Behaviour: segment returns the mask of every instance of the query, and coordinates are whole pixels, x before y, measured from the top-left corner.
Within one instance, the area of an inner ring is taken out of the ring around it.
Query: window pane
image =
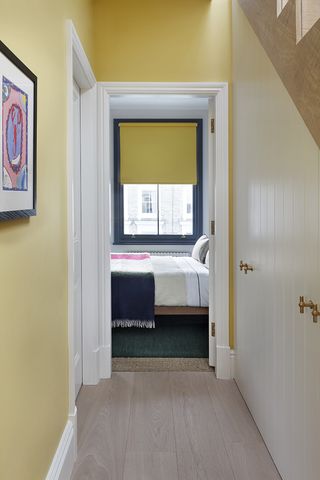
[[[123,191],[124,205],[124,235],[158,235],[157,206],[157,185],[138,185],[124,185]]]
[[[159,226],[160,234],[167,235],[193,235],[193,185],[159,185]]]

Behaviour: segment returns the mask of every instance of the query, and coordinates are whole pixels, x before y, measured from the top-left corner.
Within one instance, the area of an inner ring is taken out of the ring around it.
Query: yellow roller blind
[[[120,131],[120,183],[125,184],[197,184],[197,151],[196,136],[197,123],[170,122],[137,122],[119,123]]]

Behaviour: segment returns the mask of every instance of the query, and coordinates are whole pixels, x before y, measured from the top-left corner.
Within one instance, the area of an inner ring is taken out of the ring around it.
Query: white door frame
[[[81,234],[82,238],[82,317],[83,339],[83,383],[97,383],[98,378],[92,379],[90,368],[92,361],[90,348],[94,331],[89,321],[93,316],[98,323],[98,296],[94,294],[98,289],[98,276],[93,270],[99,268],[94,260],[98,253],[97,204],[92,193],[96,191],[97,185],[96,124],[97,117],[96,98],[96,80],[72,21],[67,20],[67,32],[67,209],[68,225],[67,229],[68,241],[68,338],[69,360],[69,419],[73,425],[76,438],[76,421],[74,363],[74,346],[73,275],[74,268],[73,263],[73,114],[73,85],[74,79],[81,89],[81,186],[82,208],[81,214],[82,228]]]
[[[100,350],[101,354],[98,368],[101,378],[109,378],[111,374],[111,295],[110,272],[110,223],[111,219],[110,208],[110,165],[112,161],[110,157],[110,145],[112,141],[110,121],[110,96],[125,94],[162,94],[189,95],[215,98],[215,142],[210,142],[213,156],[216,160],[216,177],[220,181],[216,182],[215,195],[215,218],[216,226],[214,262],[215,274],[214,291],[209,293],[213,300],[216,329],[216,374],[219,379],[231,379],[229,332],[229,170],[228,147],[228,83],[129,83],[125,82],[113,83],[98,83],[98,167],[99,241],[98,261],[99,265],[99,314]]]

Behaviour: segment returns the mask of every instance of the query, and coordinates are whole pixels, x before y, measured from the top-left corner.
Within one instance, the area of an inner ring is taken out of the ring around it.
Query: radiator
[[[175,257],[186,256],[190,257],[192,253],[188,252],[176,251],[151,251],[149,249],[147,253],[150,253],[151,256],[171,256]],[[131,251],[127,253],[141,253],[141,251]]]

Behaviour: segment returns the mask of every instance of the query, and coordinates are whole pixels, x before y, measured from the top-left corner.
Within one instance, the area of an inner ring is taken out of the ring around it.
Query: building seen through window
[[[123,226],[125,235],[193,235],[193,185],[124,185],[123,192]]]
[[[149,214],[153,213],[155,207],[154,203],[155,203],[154,195],[153,194],[155,193],[151,191],[145,192],[146,191],[142,192],[142,214]]]

